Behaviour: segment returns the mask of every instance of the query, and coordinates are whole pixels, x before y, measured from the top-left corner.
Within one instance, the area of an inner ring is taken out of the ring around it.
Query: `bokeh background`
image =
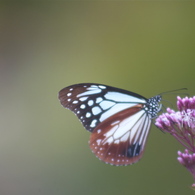
[[[149,137],[144,156],[139,163],[125,167],[116,167],[105,164],[97,159],[91,152],[88,146],[89,133],[82,126],[73,113],[61,107],[57,97],[58,91],[68,85],[84,82],[94,82],[106,84],[136,92],[148,98],[164,91],[187,87],[189,95],[195,95],[194,79],[195,67],[195,17],[195,2],[135,2],[116,2],[41,2],[21,2],[0,3],[0,109],[0,195],[61,195],[78,194],[109,195],[148,194],[152,195],[183,194],[195,194],[189,187],[193,182],[191,175],[177,162],[177,151],[184,149],[169,135],[163,133],[153,126]],[[164,96],[175,106],[176,94]]]

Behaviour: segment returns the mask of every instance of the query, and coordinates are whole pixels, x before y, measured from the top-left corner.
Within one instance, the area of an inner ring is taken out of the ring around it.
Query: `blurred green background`
[[[93,155],[88,146],[89,133],[82,126],[76,117],[69,111],[62,108],[57,98],[58,91],[68,85],[84,82],[96,82],[114,86],[136,92],[148,98],[164,91],[187,87],[189,95],[194,95],[195,49],[195,2],[189,2],[105,2],[58,2],[27,3],[0,3],[0,82],[1,92],[0,105],[1,109],[0,126],[0,195],[60,195],[64,194],[123,195],[132,194],[136,195],[147,194],[153,195],[182,194],[195,194],[189,187],[194,182],[191,176],[177,161],[177,151],[184,149],[169,135],[163,133],[153,126],[149,137],[144,156],[139,163],[125,167],[116,167],[104,164]],[[176,94],[164,97],[175,105]]]

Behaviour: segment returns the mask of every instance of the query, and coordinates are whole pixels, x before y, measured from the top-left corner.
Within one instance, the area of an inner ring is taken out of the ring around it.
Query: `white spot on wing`
[[[93,120],[92,121],[90,125],[91,128],[95,127],[97,122],[97,120],[95,119]]]
[[[101,129],[98,129],[97,132],[98,134],[101,133]]]
[[[114,127],[109,130],[109,131],[104,134],[106,140],[108,137],[114,136],[113,135],[117,129],[118,127],[119,126],[114,126]]]
[[[100,144],[102,140],[101,139],[98,139],[97,141],[96,139],[97,145],[101,145]]]
[[[102,90],[100,89],[94,89],[96,90],[91,90],[78,94],[77,97],[79,97],[87,95],[91,95],[100,93]]]
[[[99,88],[104,89],[106,89],[106,86],[100,85],[99,84]]]
[[[79,102],[76,100],[71,103],[76,104]]]
[[[118,139],[114,141],[114,144],[119,144],[120,143]]]
[[[99,87],[98,89],[98,86],[94,85],[92,85],[86,89],[88,90],[84,92],[77,95],[77,97],[79,97],[87,95],[91,95],[100,93],[102,91]]]
[[[121,121],[117,120],[119,121],[113,121],[115,122],[111,123],[111,126],[113,126],[119,123]]]
[[[83,97],[79,98],[80,101],[84,101],[88,99],[88,97]],[[77,95],[77,97],[78,97],[78,96]]]
[[[129,133],[131,132],[129,132],[127,133],[121,137],[120,141],[122,142],[126,142],[129,138]]]
[[[85,103],[84,105],[83,103],[80,107],[81,109],[85,109],[86,107]]]
[[[89,106],[91,106],[95,103],[94,102],[93,100],[89,100],[88,103]]]
[[[67,96],[71,96],[72,94],[73,93],[68,93]]]
[[[113,143],[114,140],[113,137],[109,137],[104,143],[104,144],[108,143],[109,144]]]
[[[87,118],[91,117],[91,113],[89,112],[87,112],[86,115]]]
[[[137,144],[135,143],[139,142],[140,138],[141,133],[142,135],[143,128],[143,124],[142,124],[144,121],[145,117],[141,117],[143,118],[141,119],[136,123],[131,132],[131,137],[133,138],[134,136],[134,140],[133,144]]]
[[[151,125],[151,121],[146,115],[138,122],[137,127],[139,124],[139,128],[138,126],[137,129],[135,136],[134,143],[132,144],[138,143],[143,146],[144,146],[146,139]]]
[[[103,101],[99,104],[103,110],[105,110],[113,106],[114,105],[116,104],[114,102],[103,100],[105,101]]]
[[[103,98],[99,97],[96,99],[96,103],[101,103],[99,102],[103,101]]]
[[[96,85],[92,85],[86,89],[91,90],[98,89],[98,86]]]
[[[147,119],[147,120],[144,124],[142,131],[142,134],[139,141],[139,144],[145,145],[146,139],[150,128],[151,120]]]
[[[101,113],[101,109],[97,106],[95,107],[93,107],[92,110],[93,115],[99,115],[97,114]]]
[[[125,94],[124,94],[117,92],[109,92],[105,94],[105,98],[111,100],[118,102],[129,102],[142,103],[146,103],[146,100],[144,99],[137,98],[133,96]]]

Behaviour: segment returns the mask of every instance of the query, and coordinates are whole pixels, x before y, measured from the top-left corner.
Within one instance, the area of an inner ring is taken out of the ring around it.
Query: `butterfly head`
[[[156,117],[157,116],[159,111],[161,110],[162,104],[160,103],[162,99],[161,95],[156,95],[158,96],[155,96],[151,98],[148,99],[143,109],[149,114],[151,119]]]

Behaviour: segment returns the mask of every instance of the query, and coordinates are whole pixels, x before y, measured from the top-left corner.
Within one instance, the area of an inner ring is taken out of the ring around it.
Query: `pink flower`
[[[170,133],[172,135],[186,148],[184,153],[178,151],[178,156],[179,154],[178,160],[181,164],[187,168],[193,176],[193,177],[195,181],[195,96],[191,98],[186,97],[184,98],[177,97],[177,106],[179,111],[175,111],[169,108],[167,108],[167,113],[164,113],[157,118],[155,123],[157,127],[159,127],[162,131]],[[190,150],[191,154],[189,152]]]

